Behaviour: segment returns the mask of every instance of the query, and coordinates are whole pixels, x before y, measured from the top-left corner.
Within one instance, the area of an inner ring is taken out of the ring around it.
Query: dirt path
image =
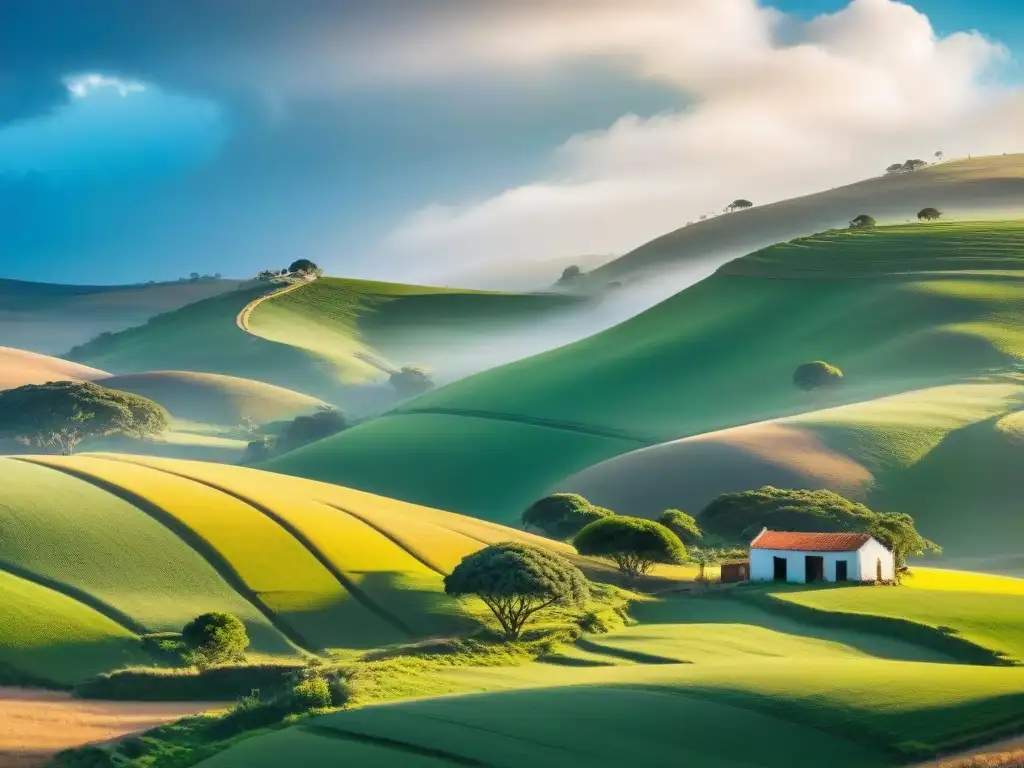
[[[135,733],[196,713],[226,706],[222,703],[194,702],[136,702],[88,700],[74,699],[68,693],[6,687],[0,687],[0,768],[32,768],[43,765],[49,757],[60,750],[108,740]]]
[[[252,313],[259,304],[269,299],[277,297],[312,283],[315,278],[293,283],[281,289],[265,295],[252,301],[241,310],[236,318],[236,326],[247,333],[251,333],[249,322]]]
[[[1015,768],[1024,764],[1024,735],[997,742],[984,747],[978,748],[937,760],[919,764],[913,768],[960,768],[960,766],[975,765],[971,760],[976,760],[978,766],[990,766],[994,768]]]

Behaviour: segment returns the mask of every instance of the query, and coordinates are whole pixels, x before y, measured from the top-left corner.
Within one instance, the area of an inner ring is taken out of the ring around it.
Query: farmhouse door
[[[848,564],[846,560],[836,561],[836,576],[835,580],[838,582],[843,582],[848,580]]]
[[[787,559],[783,557],[773,557],[773,577],[775,581],[787,581]]]
[[[815,582],[824,580],[824,558],[821,556],[806,556],[806,583]]]

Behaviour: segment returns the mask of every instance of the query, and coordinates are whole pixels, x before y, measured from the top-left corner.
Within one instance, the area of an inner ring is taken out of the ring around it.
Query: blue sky
[[[428,280],[493,260],[553,258],[587,252],[620,252],[699,213],[696,191],[714,186],[718,174],[675,145],[706,130],[689,118],[718,103],[709,83],[695,82],[683,71],[718,57],[693,37],[694,61],[687,60],[686,15],[703,2],[718,1],[707,23],[725,23],[727,31],[761,23],[755,0],[637,0],[638,34],[626,35],[622,3],[566,3],[567,20],[545,20],[549,6],[532,0],[511,0],[499,15],[477,10],[467,1],[350,3],[313,0],[294,6],[262,0],[154,0],[150,3],[7,0],[0,42],[11,63],[0,71],[0,277],[83,283],[110,283],[173,279],[193,271],[241,276],[310,256],[335,273]],[[913,6],[928,16],[939,36],[976,29],[1016,50],[1024,46],[1024,21],[1008,1],[917,0]],[[1014,61],[989,69],[983,51],[964,56],[939,49],[936,61],[981,82],[993,77],[1012,83],[1017,77]],[[793,187],[764,185],[753,167],[749,184],[763,196],[780,196],[849,176],[854,171],[837,164],[831,176],[793,171]],[[771,3],[792,24],[847,7],[833,0],[781,0]],[[869,113],[856,140],[897,153],[914,151],[903,134],[878,129]],[[950,114],[995,149],[1008,144],[966,121],[974,92],[965,86]],[[670,183],[643,149],[661,141],[678,166]],[[875,56],[849,47],[841,28],[825,35],[839,56]],[[888,0],[859,0],[867,16],[894,12]],[[959,136],[926,124],[917,132],[953,145]],[[681,26],[682,39],[660,38],[659,17]],[[854,14],[835,25],[865,37]],[[746,182],[743,170],[729,168],[722,177]],[[719,17],[727,3],[736,7],[737,17]],[[664,42],[665,56],[649,54]]]

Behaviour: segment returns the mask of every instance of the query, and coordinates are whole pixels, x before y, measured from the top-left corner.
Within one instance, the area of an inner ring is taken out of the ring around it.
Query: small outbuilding
[[[751,542],[750,563],[750,580],[755,581],[781,581],[797,583],[824,582],[842,582],[891,581],[895,576],[894,558],[891,551],[868,533],[820,533],[771,531],[766,528]]]

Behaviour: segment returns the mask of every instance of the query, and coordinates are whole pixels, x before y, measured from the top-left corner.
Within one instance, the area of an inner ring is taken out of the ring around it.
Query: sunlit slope
[[[257,381],[218,374],[163,370],[144,373],[115,376],[99,381],[103,386],[134,393],[151,399],[161,404],[177,419],[206,424],[237,426],[246,418],[262,423],[291,418],[298,415],[312,413],[325,402],[291,390]]]
[[[765,205],[699,222],[662,236],[597,269],[595,275],[610,280],[661,270],[698,258],[715,256],[734,257],[780,242],[843,226],[857,215],[868,214],[885,224],[914,220],[918,211],[926,207],[937,207],[948,216],[973,219],[1024,212],[1024,155],[1017,154],[950,161],[908,174],[880,177],[806,196]]]
[[[627,322],[581,342],[479,374],[423,396],[390,415],[272,462],[268,467],[506,522],[559,480],[601,460],[645,446],[722,429],[975,376],[1012,365],[1024,355],[1024,222],[982,223],[882,228],[863,233],[834,232],[760,252],[726,266],[715,275]],[[809,396],[791,385],[792,372],[802,361],[825,359],[845,370],[845,386],[830,395]],[[832,280],[821,262],[842,273]],[[559,451],[547,448],[553,439],[561,443]],[[819,280],[805,277],[813,265]]]
[[[81,603],[56,591],[0,570],[0,624],[3,628],[0,638],[0,674],[11,682],[39,682],[70,686],[98,673],[128,664],[141,662],[144,658],[134,634],[111,619]]]
[[[0,347],[0,390],[18,387],[29,384],[40,384],[52,381],[67,380],[94,380],[108,376],[104,371],[46,355],[10,347]]]
[[[516,294],[323,277],[299,289],[275,296],[256,307],[247,321],[251,331],[263,338],[302,349],[327,362],[340,380],[349,384],[377,380],[401,365],[414,364],[430,365],[448,349],[474,339],[479,340],[509,324],[522,324],[577,303],[571,297],[553,294]]]
[[[265,652],[287,652],[291,649],[284,637],[197,552],[159,520],[115,494],[52,468],[13,459],[0,459],[0,567],[13,566],[24,575],[60,585],[123,624],[141,632],[178,631],[197,614],[206,611],[227,611],[244,620],[256,649]]]
[[[41,584],[120,627],[126,637],[157,631],[177,631],[194,616],[206,611],[227,611],[245,621],[256,652],[285,655],[335,648],[368,649],[430,636],[464,632],[477,627],[486,609],[472,601],[456,601],[444,595],[443,578],[463,557],[492,542],[526,540],[574,554],[572,549],[528,534],[439,510],[419,507],[336,486],[239,467],[120,454],[90,454],[71,457],[33,456],[0,459],[0,569]]]
[[[686,508],[696,514],[717,495],[769,485],[786,488],[825,488],[868,503],[873,508],[912,513],[922,531],[945,547],[947,556],[1015,554],[1024,531],[1024,519],[1019,510],[1024,481],[1018,469],[1024,459],[1024,444],[1014,430],[1024,404],[1024,377],[1007,373],[958,384],[934,387],[728,430],[713,432],[628,453],[584,470],[558,484],[558,489],[579,492],[599,504],[652,517],[667,508]]]
[[[51,354],[59,354],[104,332],[115,332],[144,323],[149,318],[219,294],[234,290],[240,285],[239,281],[214,279],[119,286],[86,286],[39,283],[0,279],[0,344]]]

